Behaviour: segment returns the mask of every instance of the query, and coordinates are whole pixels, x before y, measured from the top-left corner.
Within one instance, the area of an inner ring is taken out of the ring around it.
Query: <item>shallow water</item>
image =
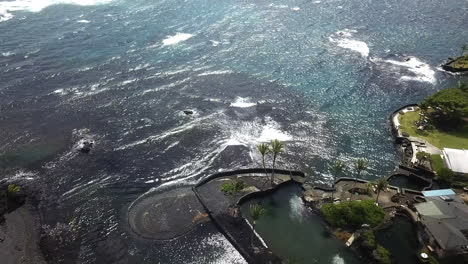
[[[456,83],[458,78],[439,71],[438,66],[446,57],[456,55],[468,36],[467,2],[463,0],[417,1],[395,0],[259,1],[195,0],[191,1],[105,0],[0,0],[0,145],[2,177],[26,183],[37,192],[45,224],[69,223],[75,220],[80,228],[73,229],[79,239],[68,247],[54,249],[54,255],[65,256],[72,263],[162,262],[167,263],[231,262],[239,256],[213,228],[175,242],[159,244],[139,240],[127,229],[126,212],[132,201],[157,189],[190,185],[218,170],[259,166],[260,158],[254,147],[258,142],[277,138],[286,142],[286,152],[279,158],[279,166],[288,169],[300,169],[309,172],[311,181],[329,185],[331,177],[326,168],[336,157],[349,162],[358,156],[370,159],[370,170],[363,177],[371,179],[389,174],[398,162],[387,118],[393,110],[407,103],[413,103],[433,92]],[[74,151],[74,145],[83,136],[95,139],[96,147],[88,156]],[[194,115],[187,116],[181,111],[192,109]],[[33,146],[52,146],[37,151]]]
[[[260,204],[266,209],[266,214],[259,219],[256,228],[256,230],[270,249],[284,259],[297,263],[317,263],[321,264],[338,263],[347,264],[356,263],[360,263],[355,255],[350,250],[346,248],[343,241],[340,241],[327,232],[324,225],[319,216],[315,215],[310,209],[304,206],[300,197],[301,191],[299,186],[292,184],[281,188],[266,198],[254,199],[250,200],[241,206],[242,213],[245,217],[250,218],[249,211],[249,205],[256,203]]]

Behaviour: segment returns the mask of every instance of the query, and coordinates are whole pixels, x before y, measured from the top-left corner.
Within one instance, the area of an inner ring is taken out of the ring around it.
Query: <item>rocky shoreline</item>
[[[0,221],[0,257],[2,264],[14,264],[18,263],[27,264],[41,264],[46,263],[43,253],[40,248],[40,237],[41,227],[39,215],[33,201],[22,193],[18,195],[18,201],[16,201],[6,195],[2,197],[0,202],[4,205],[7,204],[6,208],[4,207],[0,217],[4,221]]]

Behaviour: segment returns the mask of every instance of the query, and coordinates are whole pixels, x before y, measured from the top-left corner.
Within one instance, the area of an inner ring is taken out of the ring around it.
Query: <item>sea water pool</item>
[[[276,254],[292,263],[311,264],[311,263],[326,264],[354,264],[361,263],[350,249],[346,248],[343,241],[338,240],[327,231],[322,220],[308,208],[304,205],[300,197],[302,191],[298,185],[291,183],[281,187],[272,194],[264,198],[257,198],[249,200],[241,205],[242,214],[250,220],[249,205],[256,203],[261,204],[266,210],[266,214],[259,219],[256,230],[263,239],[267,246]]]

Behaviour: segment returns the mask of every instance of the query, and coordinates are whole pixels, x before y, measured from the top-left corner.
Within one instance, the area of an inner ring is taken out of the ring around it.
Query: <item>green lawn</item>
[[[462,149],[468,149],[468,124],[466,124],[461,128],[456,131],[446,132],[435,129],[427,131],[419,131],[413,123],[419,119],[419,111],[412,112],[408,112],[404,114],[399,116],[399,120],[401,127],[401,131],[407,133],[411,136],[420,138],[424,139],[433,145],[441,149],[445,147],[451,148]]]
[[[435,171],[437,171],[442,168],[445,167],[443,163],[443,161],[440,155],[438,154],[434,155],[431,155],[431,161],[432,169]]]

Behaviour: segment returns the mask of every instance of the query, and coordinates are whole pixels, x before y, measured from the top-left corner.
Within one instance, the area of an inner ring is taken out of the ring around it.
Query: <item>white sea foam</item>
[[[8,178],[7,182],[14,182],[22,180],[33,180],[38,177],[37,173],[33,172],[23,171],[19,171],[14,175],[9,178]]]
[[[229,242],[225,237],[218,233],[215,234],[201,240],[197,246],[201,248],[193,250],[198,250],[200,254],[197,254],[198,258],[194,261],[187,264],[197,264],[201,263],[214,264],[246,264],[246,262],[242,256],[238,252]],[[217,249],[213,251],[209,250],[216,256],[214,256],[207,254],[202,253],[208,251],[207,247],[211,248],[213,247]]]
[[[301,9],[298,7],[294,7],[290,9],[294,11],[298,11]]]
[[[177,34],[172,36],[168,36],[167,38],[162,41],[163,45],[163,46],[174,45],[187,40],[194,36],[194,35],[186,33],[177,33]]]
[[[338,255],[335,255],[332,260],[332,264],[345,264],[345,262],[343,258]]]
[[[368,57],[369,55],[369,51],[370,51],[368,46],[365,42],[353,39],[350,38],[353,37],[353,33],[354,33],[358,32],[354,30],[350,30],[346,29],[346,30],[336,32],[333,36],[329,37],[329,40],[334,43],[336,43],[339,47],[351,50],[358,52],[364,57]]]
[[[272,3],[268,6],[275,8],[282,9],[288,8],[288,5],[278,5]]]
[[[220,43],[220,41],[210,40],[210,42],[213,44],[211,45],[215,47],[218,46]]]
[[[66,93],[67,92],[63,89],[58,89],[53,92],[55,94],[61,95],[65,95]]]
[[[0,54],[2,54],[2,56],[7,57],[15,55],[15,53],[11,52],[5,52]]]
[[[295,195],[291,197],[289,201],[290,208],[289,217],[294,220],[298,222],[302,222],[304,218],[303,216],[304,212],[304,207],[302,199],[298,196]]]
[[[88,20],[78,20],[77,23],[85,23],[86,24],[92,22]]]
[[[198,76],[204,76],[213,75],[217,75],[230,74],[234,72],[230,70],[219,70],[217,71],[208,71],[198,74]]]
[[[51,5],[64,4],[76,5],[87,6],[93,5],[104,4],[111,2],[113,0],[18,0],[12,1],[0,2],[0,22],[8,20],[14,17],[12,13],[18,11],[39,12]]]
[[[411,81],[428,82],[434,84],[436,83],[435,71],[431,67],[430,65],[422,61],[415,57],[409,57],[406,61],[386,60],[384,62],[398,66],[406,69],[414,74],[414,76],[408,76],[406,75],[399,78],[404,81]]]
[[[252,107],[256,105],[256,103],[252,102],[251,101],[249,98],[237,97],[235,101],[230,104],[231,107],[236,107],[243,108]]]
[[[317,4],[321,3],[321,1],[315,1],[312,3]]]
[[[155,141],[158,141],[170,136],[176,135],[189,130],[200,124],[201,122],[214,116],[218,114],[219,113],[215,113],[199,118],[195,119],[180,126],[171,129],[164,132],[160,134],[150,136],[144,139],[133,142],[119,147],[113,150],[122,150]]]
[[[251,122],[243,122],[239,123],[234,126],[233,127],[231,123],[229,126],[231,128],[225,142],[228,145],[243,145],[249,147],[251,147],[263,142],[268,142],[272,140],[277,139],[281,141],[289,141],[294,140],[292,136],[286,132],[281,130],[281,128],[279,124],[271,119],[272,118],[267,118],[265,124],[258,120]]]
[[[156,92],[169,89],[175,87],[176,87],[185,83],[191,80],[191,78],[190,77],[183,79],[176,82],[175,82],[157,87],[145,90],[140,94],[143,95],[144,95],[148,93]]]
[[[282,141],[290,141],[294,138],[291,135],[283,131],[282,131],[276,126],[270,123],[263,127],[262,131],[259,138],[258,139],[259,142],[266,142],[277,139],[277,140]]]
[[[121,82],[121,85],[124,86],[128,84],[130,84],[135,82],[139,79],[131,79],[129,80],[128,80]]]

